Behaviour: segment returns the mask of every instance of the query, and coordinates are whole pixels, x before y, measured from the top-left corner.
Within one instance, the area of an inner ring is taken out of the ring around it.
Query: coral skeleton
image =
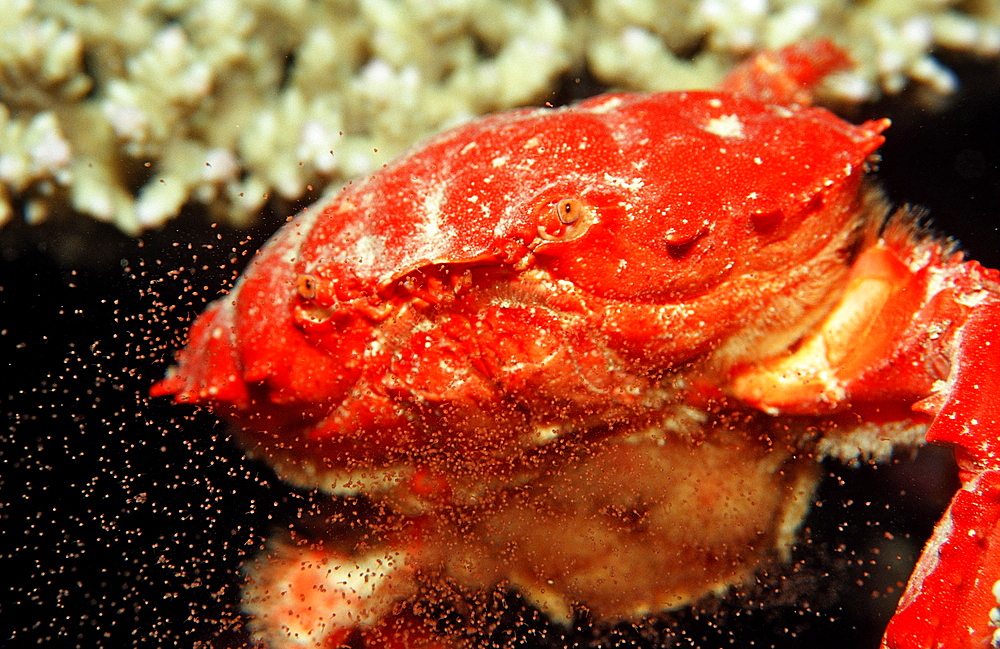
[[[847,47],[858,66],[831,79],[826,90],[829,101],[855,104],[918,86],[917,98],[931,103],[956,91],[956,75],[931,54],[940,48],[982,59],[1000,56],[1000,6],[992,2],[850,2],[846,0],[586,0],[327,0],[149,0],[129,3],[58,0],[10,0],[0,15],[0,224],[16,218],[39,222],[55,212],[86,216],[112,223],[131,235],[164,224],[187,206],[201,207],[210,218],[240,226],[254,221],[269,198],[305,202],[379,166],[425,136],[491,111],[561,99],[556,91],[579,78],[591,78],[606,88],[648,91],[714,87],[728,69],[751,52],[809,38],[829,37]]]

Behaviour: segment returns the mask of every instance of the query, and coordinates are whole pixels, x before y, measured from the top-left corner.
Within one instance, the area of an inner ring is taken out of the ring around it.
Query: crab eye
[[[309,274],[301,274],[297,277],[296,284],[296,289],[299,296],[305,300],[311,300],[316,297],[318,285],[316,277]]]
[[[556,212],[558,220],[564,225],[568,225],[577,221],[580,217],[582,213],[583,207],[580,201],[574,198],[563,198],[556,205]]]
[[[576,198],[563,198],[542,212],[538,228],[538,235],[541,239],[551,241],[566,241],[578,238],[585,232],[589,226],[588,219],[584,218],[587,214],[586,208],[581,200]]]

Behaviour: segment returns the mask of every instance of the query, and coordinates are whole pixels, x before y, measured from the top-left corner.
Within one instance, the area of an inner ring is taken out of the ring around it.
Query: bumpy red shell
[[[548,294],[569,286],[588,312],[605,314],[595,328],[612,339],[620,335],[641,344],[647,327],[661,332],[701,322],[702,335],[662,345],[656,363],[669,364],[723,333],[707,305],[679,320],[628,311],[643,306],[694,304],[732,276],[780,270],[814,254],[852,216],[851,210],[812,219],[827,204],[854,200],[866,159],[881,143],[886,120],[853,125],[818,107],[777,106],[723,91],[600,96],[570,108],[517,110],[480,119],[436,136],[368,178],[351,185],[325,205],[311,208],[281,229],[261,251],[231,294],[213,304],[198,320],[172,374],[153,390],[185,402],[209,403],[226,408],[243,427],[272,446],[305,444],[304,439],[352,438],[351,446],[391,444],[392,431],[413,422],[412,404],[443,395],[446,387],[416,389],[398,377],[399,350],[432,345],[431,333],[390,329],[395,313],[416,301],[433,305],[440,294],[498,274],[543,284]],[[451,357],[471,356],[466,369],[484,375],[473,399],[480,409],[508,398],[470,351],[452,348]],[[559,315],[544,319],[521,309],[516,326],[546,330]],[[717,296],[732,309],[753,299]],[[399,444],[421,443],[417,437],[399,434]],[[532,364],[543,352],[518,349],[510,353],[532,355]],[[422,378],[447,381],[424,367]],[[613,339],[598,346],[621,348]]]

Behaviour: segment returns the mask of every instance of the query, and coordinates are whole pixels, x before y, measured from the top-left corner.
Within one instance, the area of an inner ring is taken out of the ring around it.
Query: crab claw
[[[151,396],[173,395],[176,402],[205,404],[244,411],[254,400],[263,398],[273,403],[283,403],[293,398],[306,405],[331,401],[343,396],[345,386],[354,382],[354,374],[344,369],[346,359],[317,348],[308,341],[291,317],[295,288],[299,276],[293,265],[310,223],[316,218],[316,213],[305,213],[296,227],[285,230],[283,236],[273,238],[258,252],[244,276],[227,296],[211,304],[191,328],[186,346],[178,353],[176,366],[170,369],[167,378],[151,387]],[[345,357],[357,352],[356,346],[346,345]]]
[[[962,485],[923,553],[884,636],[883,649],[980,649],[1000,647],[1000,611],[996,610],[1000,576],[1000,394],[991,384],[1000,364],[1000,275],[931,241],[915,241],[912,223],[904,214],[891,221],[882,239],[857,258],[840,303],[794,351],[737,371],[731,380],[731,394],[765,411],[808,413],[836,412],[847,404],[856,407],[876,406],[883,417],[896,417],[904,430],[919,429],[933,416],[923,438],[955,449]],[[916,242],[917,252],[906,250]],[[895,410],[904,404],[909,412]]]
[[[246,403],[248,399],[247,385],[241,378],[242,370],[233,339],[233,300],[220,300],[211,304],[193,326],[188,336],[188,345],[178,353],[178,365],[186,369],[183,373],[173,366],[165,378],[152,386],[149,393],[154,397],[173,395],[177,402],[194,403],[210,400],[232,403]]]
[[[812,103],[814,90],[824,78],[833,73],[851,67],[851,61],[845,52],[827,39],[818,39],[813,41],[793,45],[774,51],[763,51],[735,68],[726,78],[721,87],[722,90],[754,97],[760,100],[783,105],[799,104],[806,105]]]
[[[936,415],[926,439],[954,447],[963,484],[927,544],[887,630],[883,644],[884,649],[910,649],[937,647],[960,649],[998,647],[1000,635],[996,628],[997,588],[1000,578],[1000,392],[988,383],[1000,367],[1000,296],[997,292],[996,271],[985,271],[972,261],[961,268],[974,283],[963,300],[972,310],[958,337],[948,385],[937,394],[917,404],[915,409]]]
[[[404,624],[407,616],[393,615],[398,602],[410,596],[415,588],[407,551],[398,548],[376,547],[357,554],[345,553],[321,544],[303,547],[284,541],[272,541],[263,555],[244,568],[249,578],[244,593],[244,609],[251,617],[250,627],[256,640],[274,649],[322,649],[344,646],[350,638],[363,628],[378,636],[383,646],[394,647],[424,634],[417,623]]]

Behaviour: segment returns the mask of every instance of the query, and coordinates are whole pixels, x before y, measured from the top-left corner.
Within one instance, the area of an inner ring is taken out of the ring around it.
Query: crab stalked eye
[[[299,296],[305,300],[311,300],[315,298],[317,294],[318,284],[316,277],[309,274],[301,274],[297,277],[296,284],[296,289]]]
[[[556,205],[556,212],[560,223],[567,225],[575,223],[580,217],[582,213],[583,207],[580,201],[574,198],[563,198]]]
[[[557,241],[566,241],[578,238],[588,229],[589,223],[585,217],[587,209],[579,198],[562,198],[543,211],[539,220],[538,235],[542,240]]]

